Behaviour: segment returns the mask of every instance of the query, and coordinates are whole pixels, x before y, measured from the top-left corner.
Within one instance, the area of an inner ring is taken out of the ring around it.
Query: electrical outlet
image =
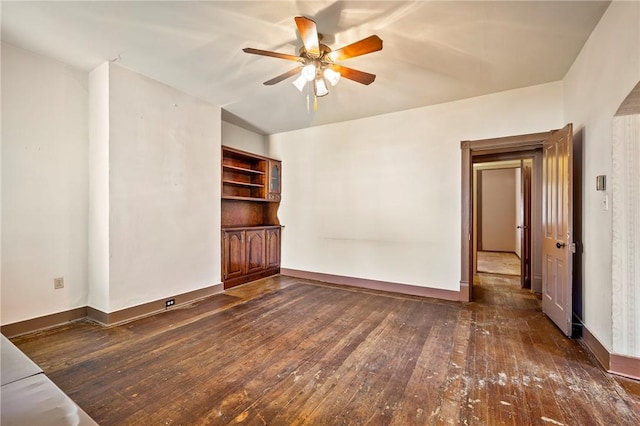
[[[54,278],[54,289],[60,289],[64,288],[64,278],[62,277],[58,277],[60,278]]]
[[[165,307],[167,308],[171,306],[175,305],[175,299],[170,299],[165,301]]]

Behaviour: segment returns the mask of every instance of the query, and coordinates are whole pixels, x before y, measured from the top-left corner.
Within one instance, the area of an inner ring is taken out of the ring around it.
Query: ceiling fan
[[[342,77],[349,79],[368,86],[375,80],[376,75],[335,64],[336,62],[381,50],[383,42],[378,36],[373,35],[333,51],[329,47],[321,43],[323,35],[317,32],[316,23],[308,18],[300,16],[294,18],[303,43],[298,56],[250,48],[242,49],[247,53],[278,58],[298,62],[298,66],[287,72],[265,82],[264,85],[272,85],[299,74],[298,78],[293,83],[301,92],[308,81],[313,83],[315,96],[320,97],[328,94],[327,81],[334,87]]]

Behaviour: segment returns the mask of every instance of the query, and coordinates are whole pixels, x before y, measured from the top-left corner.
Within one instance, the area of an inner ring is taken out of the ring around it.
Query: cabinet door
[[[281,162],[276,160],[272,160],[270,159],[268,163],[268,180],[269,178],[268,187],[268,193],[267,198],[270,200],[279,201],[281,196]]]
[[[276,268],[280,267],[280,229],[267,229],[266,258],[266,268]]]
[[[245,271],[244,231],[239,230],[237,231],[223,231],[223,279],[226,280],[244,275]]]
[[[246,251],[245,255],[246,263],[245,270],[247,274],[253,273],[265,269],[266,264],[265,251],[266,246],[265,239],[265,232],[264,228],[259,230],[246,230],[246,239],[245,243]]]

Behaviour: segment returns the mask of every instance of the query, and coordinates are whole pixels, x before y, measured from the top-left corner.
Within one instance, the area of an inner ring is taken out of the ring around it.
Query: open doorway
[[[474,245],[476,243],[473,211],[474,207],[473,172],[473,165],[478,163],[496,161],[518,161],[524,158],[539,157],[538,150],[542,148],[544,141],[551,137],[552,131],[539,133],[500,138],[461,142],[462,177],[461,184],[462,201],[461,218],[461,278],[460,285],[461,301],[472,301],[474,273],[477,272]],[[533,161],[533,176],[541,175],[541,161]],[[533,274],[532,289],[538,284],[535,270]],[[532,232],[534,244],[537,244],[537,232]],[[537,214],[538,208],[532,207],[532,214]],[[533,221],[539,221],[538,217],[534,216]],[[534,193],[534,199],[540,196]]]
[[[528,289],[537,294],[542,293],[542,256],[541,252],[542,216],[542,148],[534,146],[524,150],[475,155],[469,160],[472,168],[470,195],[473,214],[469,217],[470,237],[470,277],[472,278],[479,272],[486,272],[517,276],[519,287]],[[483,258],[489,258],[492,264],[489,270],[483,264]],[[498,265],[502,261],[504,265]]]
[[[532,208],[539,208],[539,200],[533,194],[539,194],[540,173],[533,174],[535,156],[540,150],[507,155],[518,158],[494,161],[494,156],[477,156],[473,163],[473,227],[474,231],[472,236],[474,293],[473,300],[486,304],[519,307],[524,299],[529,299],[530,309],[541,309],[533,298],[527,298],[525,292],[530,290],[540,292],[540,249],[539,244],[533,248],[532,229],[539,231],[540,225],[532,219],[539,217],[539,212],[532,212]],[[534,269],[538,272],[533,290],[532,285]],[[533,264],[535,259],[537,268]]]
[[[576,246],[573,240],[573,126],[569,124],[562,129],[539,133],[472,141],[462,141],[461,146],[461,191],[462,195],[461,224],[461,273],[460,290],[461,300],[473,301],[475,225],[473,218],[474,193],[473,189],[473,164],[482,161],[498,161],[520,159],[533,156],[533,176],[542,176],[538,188],[540,196],[535,195],[537,190],[532,188],[532,199],[538,199],[540,204],[531,206],[532,215],[540,213],[539,219],[532,219],[532,242],[531,246],[533,275],[532,290],[536,284],[536,254],[540,253],[542,293],[542,311],[569,337],[572,331],[572,256]]]
[[[474,200],[474,269],[474,273],[490,273],[502,275],[517,276],[521,278],[521,287],[529,288],[531,280],[527,277],[530,267],[522,266],[530,262],[529,248],[525,242],[529,240],[530,203],[526,196],[531,192],[530,179],[522,180],[523,168],[530,170],[531,160],[527,159],[527,164],[522,160],[479,162],[473,164]]]
[[[640,275],[637,270],[640,263],[640,250],[638,244],[640,240],[640,216],[637,209],[640,204],[640,187],[638,183],[640,175],[640,82],[638,82],[617,111],[613,121],[613,136],[612,159],[613,166],[611,183],[607,182],[601,188],[603,200],[608,201],[608,190],[612,198],[612,318],[613,330],[628,330],[633,332],[614,332],[612,344],[613,352],[631,357],[640,357]],[[616,360],[616,368],[627,368],[632,371],[631,363],[627,363]]]

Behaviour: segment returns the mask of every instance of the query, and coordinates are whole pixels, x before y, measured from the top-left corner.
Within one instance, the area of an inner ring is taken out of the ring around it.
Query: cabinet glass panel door
[[[270,177],[269,192],[273,194],[280,194],[281,190],[280,185],[281,187],[281,163],[276,161],[270,161],[269,165],[270,169],[269,175]]]

